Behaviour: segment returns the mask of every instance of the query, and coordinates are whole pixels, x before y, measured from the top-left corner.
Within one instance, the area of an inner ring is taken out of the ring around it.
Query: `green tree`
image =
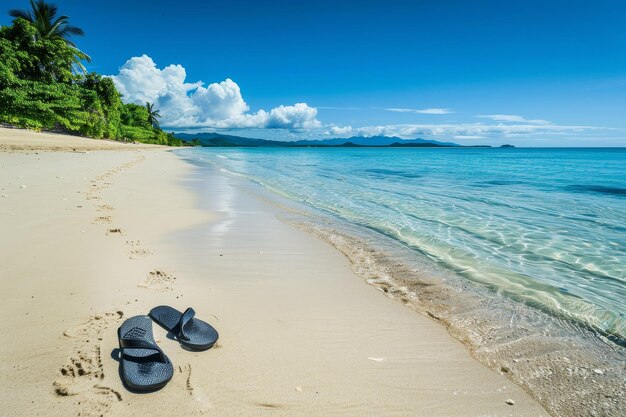
[[[121,121],[123,125],[147,128],[151,127],[148,122],[148,113],[145,106],[141,106],[133,103],[128,103],[123,105],[121,116]]]
[[[87,71],[81,61],[84,60],[88,62],[92,59],[87,54],[79,50],[71,39],[69,38],[73,36],[84,36],[84,31],[80,28],[69,24],[69,17],[64,15],[57,17],[58,7],[41,0],[34,1],[30,0],[31,10],[25,10],[13,9],[9,11],[9,15],[17,19],[24,19],[33,25],[36,29],[36,35],[38,39],[49,38],[57,38],[61,39],[70,47],[73,52],[73,65],[85,73]]]
[[[21,126],[42,129],[62,129],[72,132],[79,132],[81,126],[87,118],[87,114],[84,110],[83,93],[80,87],[73,82],[74,77],[71,72],[72,52],[62,40],[55,38],[38,40],[34,37],[36,30],[31,24],[22,19],[16,19],[12,26],[0,27],[0,120]]]
[[[153,143],[159,143],[159,139],[158,130],[154,129],[148,122],[149,114],[146,106],[142,106],[132,103],[127,103],[122,106],[121,112],[122,138],[134,141]]]
[[[120,138],[121,132],[121,114],[123,105],[119,93],[115,87],[113,81],[108,77],[104,77],[95,73],[91,73],[86,75],[81,84],[86,90],[95,92],[101,110],[100,115],[103,125],[103,137],[111,138],[115,139]],[[95,110],[97,110],[97,106],[88,107],[87,108],[93,116]]]
[[[12,15],[17,16],[11,26],[0,26],[0,122],[26,128],[52,130],[94,137],[136,141],[182,147],[182,142],[171,134],[162,131],[157,121],[161,114],[151,105],[124,104],[111,78],[94,73],[76,74],[71,70],[77,59],[75,46],[63,36],[76,30],[67,30],[67,20],[54,19],[57,11],[44,2],[31,2],[33,13],[12,11]],[[38,25],[37,19],[51,20],[56,29]],[[62,22],[65,26],[59,29]]]
[[[146,102],[146,109],[148,113],[148,116],[147,121],[150,125],[156,129],[160,129],[160,125],[158,120],[161,116],[159,110],[155,110],[154,108],[154,104],[152,104],[148,102]]]
[[[29,80],[47,82],[61,82],[68,83],[72,81],[74,77],[71,70],[73,61],[73,51],[60,38],[52,38],[36,39],[36,28],[28,22],[20,18],[15,20],[12,26],[6,26],[0,27],[0,54],[3,61],[10,65],[10,69],[17,78]]]

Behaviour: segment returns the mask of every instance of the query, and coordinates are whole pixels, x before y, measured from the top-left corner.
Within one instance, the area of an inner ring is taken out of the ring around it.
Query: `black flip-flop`
[[[217,331],[209,324],[199,319],[194,318],[195,312],[192,308],[189,308],[183,313],[169,306],[159,306],[154,308],[150,312],[150,317],[157,323],[172,334],[183,345],[190,348],[200,350],[205,350],[211,348],[217,341],[219,336]]]
[[[118,328],[118,336],[121,353],[120,357],[121,377],[128,388],[138,391],[152,391],[163,387],[169,382],[173,375],[173,366],[169,359],[155,343],[152,330],[152,322],[148,316],[143,315],[129,318]]]

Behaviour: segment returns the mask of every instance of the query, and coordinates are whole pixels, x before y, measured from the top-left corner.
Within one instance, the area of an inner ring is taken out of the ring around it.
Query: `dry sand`
[[[0,128],[0,147],[20,151],[0,154],[0,327],[5,340],[0,345],[0,415],[31,416],[115,416],[138,415],[167,416],[213,415],[218,416],[296,415],[311,416],[531,416],[548,415],[537,403],[504,376],[481,365],[437,323],[388,298],[353,273],[346,258],[328,244],[276,219],[275,208],[249,195],[237,180],[217,173],[202,180],[205,198],[200,199],[189,189],[193,184],[192,167],[172,153],[113,143],[121,152],[26,152],[45,149],[41,135],[19,132],[20,144]],[[133,394],[124,388],[118,376],[116,329],[126,317],[143,314],[159,303],[182,309],[192,305],[200,317],[212,323],[220,333],[218,345],[206,352],[185,351],[158,326],[154,326],[156,340],[175,364],[175,376],[165,388],[152,394]],[[49,149],[73,150],[82,139],[55,136]]]
[[[116,149],[120,150],[139,149],[147,149],[164,148],[163,146],[146,144],[122,143],[117,141],[101,139],[95,139],[45,132],[36,132],[23,129],[0,127],[0,152],[29,151],[70,151],[81,152],[97,150],[109,150]]]

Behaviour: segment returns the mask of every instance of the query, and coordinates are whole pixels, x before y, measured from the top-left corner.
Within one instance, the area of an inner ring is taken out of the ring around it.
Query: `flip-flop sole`
[[[215,328],[203,321],[194,317],[186,324],[184,330],[189,340],[177,340],[183,345],[198,350],[206,350],[210,348],[217,342],[219,335]],[[169,306],[159,306],[154,308],[150,312],[150,316],[156,323],[176,336],[178,333],[178,326],[183,313]]]

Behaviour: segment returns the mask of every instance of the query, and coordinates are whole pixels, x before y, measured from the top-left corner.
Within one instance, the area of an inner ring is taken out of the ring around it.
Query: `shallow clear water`
[[[289,198],[389,236],[464,278],[483,284],[503,295],[561,316],[575,319],[620,338],[626,337],[626,149],[437,149],[197,148],[179,151],[188,161],[201,165],[211,165],[245,177]]]

